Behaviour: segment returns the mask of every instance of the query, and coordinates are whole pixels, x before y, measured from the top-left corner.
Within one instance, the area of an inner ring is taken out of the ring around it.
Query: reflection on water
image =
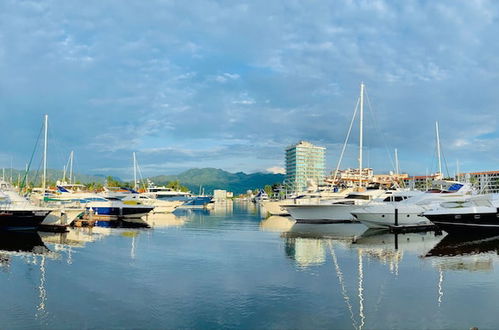
[[[229,199],[222,201],[221,201],[214,202],[209,214],[221,216],[225,215],[228,216],[233,214],[233,201]]]
[[[448,235],[424,256],[433,262],[432,263],[438,270],[445,270],[479,272],[493,272],[494,259],[498,256],[499,251],[499,236],[483,237],[485,236],[475,236],[467,237]]]
[[[340,240],[351,240],[363,234],[367,229],[367,227],[359,223],[324,224],[315,224],[295,223],[285,234],[286,237],[298,237],[321,238],[330,238]]]
[[[285,239],[285,252],[287,256],[296,261],[297,264],[301,267],[307,267],[317,265],[325,264],[326,256],[325,242],[322,240],[306,238],[291,238],[289,237]]]
[[[174,227],[180,227],[184,225],[187,220],[187,216],[178,216],[172,213],[168,213],[162,214],[158,213],[156,214],[148,215],[146,220],[149,225],[153,228]]]
[[[148,217],[149,229],[74,228],[67,233],[0,233],[0,284],[2,323],[3,328],[294,328],[306,329],[337,328],[345,329],[452,328],[493,328],[499,321],[494,302],[499,298],[499,282],[494,267],[499,249],[499,237],[465,239],[431,233],[391,234],[385,231],[368,230],[360,224],[295,224],[290,217],[270,217],[261,221],[253,203],[234,203],[230,205],[215,204],[212,210],[184,210],[170,214],[160,214]]]
[[[286,232],[290,230],[293,226],[295,223],[295,219],[294,221],[291,217],[275,216],[271,216],[266,219],[261,221],[260,224],[261,229],[264,231],[282,232]]]

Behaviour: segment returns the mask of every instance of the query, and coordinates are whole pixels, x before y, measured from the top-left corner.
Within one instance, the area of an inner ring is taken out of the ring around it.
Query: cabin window
[[[381,217],[385,217],[384,213],[382,216],[381,214]]]
[[[408,215],[407,213],[407,217],[410,217],[409,213]]]
[[[349,199],[366,200],[370,200],[370,196],[368,195],[358,195],[352,194],[354,195],[349,195],[344,198]]]

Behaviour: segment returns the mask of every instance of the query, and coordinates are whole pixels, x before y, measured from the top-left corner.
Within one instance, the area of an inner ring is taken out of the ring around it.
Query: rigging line
[[[395,167],[395,163],[389,150],[386,137],[383,131],[380,129],[377,118],[372,108],[369,96],[368,95],[367,89],[364,90],[366,97],[368,106],[370,114],[371,114],[375,128],[375,129],[382,138],[386,152],[390,161],[392,168],[396,171]]]
[[[55,135],[52,129],[52,125],[49,125],[48,130],[48,139],[52,144],[54,147],[50,149],[54,151],[53,152],[52,154],[56,153],[56,161],[59,163],[64,163],[65,158],[63,155],[62,150],[63,150],[62,146],[55,137]],[[53,167],[54,169],[57,167]]]
[[[38,146],[42,132],[43,132],[44,125],[42,123],[39,134],[36,141],[32,154],[23,178],[22,184],[20,188],[22,188],[24,187],[26,183],[26,179],[28,174]]]
[[[344,154],[351,132],[356,116],[358,108],[360,102],[360,98],[358,98],[350,124],[348,132],[344,143],[336,169],[333,178],[333,184],[335,184],[337,176]]]
[[[445,155],[442,149],[443,148],[439,148],[441,149],[441,153],[444,160],[445,168],[445,169],[447,173],[447,177],[450,177],[448,167],[447,161],[445,157]]]
[[[430,173],[427,174],[431,176],[431,172],[433,171],[434,167],[434,162],[436,161],[437,155],[437,147],[435,143],[433,154],[432,152],[432,157],[430,167]],[[436,163],[435,166],[437,166]],[[436,170],[435,172],[437,172]]]
[[[136,165],[139,175],[139,181],[141,185],[142,185],[145,190],[146,190],[146,183],[143,177],[141,169],[139,165],[138,161],[136,161]]]

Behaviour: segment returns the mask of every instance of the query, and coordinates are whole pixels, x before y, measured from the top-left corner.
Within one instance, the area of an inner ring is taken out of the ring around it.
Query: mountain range
[[[252,190],[262,188],[266,185],[270,185],[283,182],[284,178],[283,174],[259,173],[255,173],[247,174],[242,172],[232,173],[220,169],[210,168],[198,168],[188,170],[176,175],[163,175],[146,178],[158,185],[164,185],[171,181],[179,180],[181,185],[185,186],[190,189],[193,193],[198,193],[200,188],[204,188],[205,193],[212,194],[214,189],[224,189],[239,194],[244,193],[248,190]],[[75,173],[76,181],[84,184],[94,182],[104,184],[107,175],[90,175]],[[14,183],[23,179],[25,172],[14,169],[5,169],[5,179],[9,181],[11,176]],[[47,178],[49,182],[54,182],[63,178],[63,171],[59,170],[47,169]],[[41,171],[30,171],[28,174],[28,180],[40,186],[42,175]],[[120,178],[113,177],[115,180],[122,181]],[[1,178],[2,172],[0,173]]]
[[[234,194],[239,194],[244,193],[248,190],[252,190],[262,188],[266,185],[271,185],[277,183],[282,183],[284,179],[284,175],[280,174],[262,173],[255,173],[247,174],[242,172],[232,173],[220,169],[212,168],[203,168],[199,169],[191,169],[176,175],[163,175],[148,178],[157,185],[163,185],[170,181],[179,180],[181,184],[187,187],[194,193],[198,193],[200,188],[204,188],[206,194],[211,194],[216,189],[223,189],[234,192]]]

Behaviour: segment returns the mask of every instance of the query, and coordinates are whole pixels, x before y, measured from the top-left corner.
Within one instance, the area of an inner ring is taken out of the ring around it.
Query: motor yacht
[[[0,182],[0,230],[36,230],[51,210],[48,208],[38,207],[25,198],[20,195],[6,182]]]
[[[427,210],[437,207],[440,203],[447,202],[457,202],[466,199],[473,191],[470,184],[464,184],[454,181],[448,181],[438,180],[433,183],[433,188],[425,192],[408,191],[406,192],[399,192],[381,202],[375,202],[367,204],[352,211],[352,215],[359,221],[370,228],[388,228],[395,224],[395,213],[397,209],[398,225],[431,225],[431,223],[422,213]]]
[[[364,205],[377,198],[384,199],[392,194],[394,191],[378,189],[368,189],[364,191],[352,192],[344,198],[338,199],[323,200],[315,204],[296,204],[283,206],[298,223],[314,223],[318,224],[331,223],[352,222],[355,219],[351,213],[353,212],[361,206]]]
[[[451,234],[464,234],[468,235],[475,234],[481,234],[490,235],[499,233],[499,195],[495,194],[471,196],[465,200],[441,203],[433,209],[424,211],[423,215],[440,228],[445,231]]]

